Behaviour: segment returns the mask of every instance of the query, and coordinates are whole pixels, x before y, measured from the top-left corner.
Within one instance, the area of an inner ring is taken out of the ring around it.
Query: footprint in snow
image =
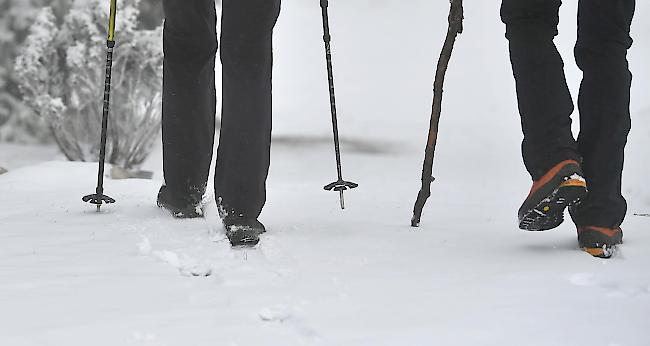
[[[167,250],[154,251],[148,238],[143,237],[140,243],[137,244],[140,254],[147,256],[152,256],[163,262],[167,263],[176,268],[177,268],[182,275],[189,276],[206,277],[212,275],[212,268],[208,265],[204,263],[201,263],[193,258],[186,255],[180,256],[175,252]]]
[[[292,309],[286,306],[282,305],[277,305],[275,306],[267,307],[260,310],[258,313],[259,318],[263,321],[268,322],[284,322],[292,317]]]
[[[274,306],[268,307],[261,309],[258,313],[258,317],[264,322],[275,322],[286,326],[290,330],[294,332],[300,339],[308,339],[312,342],[317,341],[323,341],[315,330],[301,322],[298,318],[295,317],[295,312],[293,308],[283,305],[276,305]]]
[[[155,335],[150,333],[138,331],[134,331],[129,339],[129,343],[143,343],[147,344],[156,342],[156,338]]]
[[[198,262],[194,259],[186,255],[180,256],[174,252],[166,250],[160,251],[152,251],[153,256],[164,262],[169,264],[178,269],[181,274],[187,276],[199,276],[206,277],[212,275],[212,268],[207,265]]]
[[[611,280],[607,280],[597,277],[597,274],[586,272],[584,273],[577,273],[569,275],[567,279],[569,282],[577,286],[584,287],[595,287],[604,290],[606,296],[614,298],[623,298],[636,296],[642,294],[650,294],[650,286],[623,286],[618,282]]]

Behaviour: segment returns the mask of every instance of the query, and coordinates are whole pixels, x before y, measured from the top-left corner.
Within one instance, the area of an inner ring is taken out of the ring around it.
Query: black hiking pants
[[[635,6],[635,0],[579,0],[578,19],[578,37],[574,52],[576,61],[583,73],[578,102],[580,117],[580,133],[576,142],[572,134],[570,117],[574,108],[563,70],[563,62],[552,40],[557,34],[560,0],[502,0],[501,17],[505,24],[516,88],[524,139],[522,145],[524,162],[533,179],[537,180],[556,164],[567,159],[580,160],[588,185],[589,193],[586,199],[572,214],[575,223],[580,226],[589,225],[604,227],[616,227],[622,223],[627,209],[626,202],[621,193],[621,179],[625,147],[630,126],[630,89],[632,76],[628,68],[627,51],[631,46],[630,28]]]
[[[280,10],[280,0],[222,0],[221,47],[220,55],[223,68],[222,120],[215,175],[215,196],[222,199],[229,209],[249,217],[258,217],[266,200],[265,185],[269,165],[271,129],[272,32]],[[215,77],[215,58],[217,47],[215,0],[163,0],[165,16],[164,35],[164,67],[162,128],[163,132],[163,164],[165,183],[174,197],[197,203],[205,191],[213,150],[216,104]]]

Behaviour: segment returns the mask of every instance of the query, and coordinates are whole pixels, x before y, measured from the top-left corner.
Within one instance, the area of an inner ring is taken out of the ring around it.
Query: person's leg
[[[586,193],[586,184],[580,169],[580,157],[571,130],[571,116],[573,105],[565,78],[562,59],[553,41],[556,36],[561,0],[502,0],[501,17],[506,26],[506,36],[509,42],[510,57],[516,84],[517,95],[523,133],[522,152],[525,165],[533,180],[533,185],[529,194],[518,211],[519,228],[532,231],[548,230],[559,226],[562,222],[565,208],[578,202]]]
[[[163,106],[162,122],[163,162],[166,196],[180,207],[195,205],[199,203],[205,190],[210,167],[214,137],[216,102],[214,72],[217,45],[216,24],[216,13],[214,0],[162,0],[165,14],[164,39]]]
[[[519,109],[524,137],[522,145],[522,151],[525,165],[534,180],[538,180],[554,166],[565,160],[580,160],[575,141],[571,132],[571,115],[573,111],[573,104],[565,79],[562,59],[554,44],[553,39],[557,34],[558,14],[561,0],[502,0],[501,17],[506,26],[506,36],[509,41],[510,56],[515,79]]]
[[[578,23],[578,39],[575,49],[575,55],[578,65],[583,72],[583,76],[578,103],[581,129],[578,139],[579,150],[584,157],[583,168],[587,180],[589,192],[585,201],[574,209],[572,215],[577,226],[595,226],[607,228],[617,228],[623,221],[627,207],[626,202],[621,193],[621,179],[625,147],[630,126],[630,89],[632,76],[628,68],[627,51],[631,47],[630,28],[635,6],[635,0],[581,0],[579,4]]]
[[[221,43],[221,50],[220,54],[223,68],[223,105],[220,136],[215,175],[215,196],[226,213],[253,219],[258,218],[266,199],[266,182],[270,161],[271,121],[272,34],[280,9],[280,0],[223,0]]]

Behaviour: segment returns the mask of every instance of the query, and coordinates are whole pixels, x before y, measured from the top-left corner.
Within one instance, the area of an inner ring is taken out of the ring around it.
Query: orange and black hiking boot
[[[610,228],[591,226],[579,226],[577,230],[578,232],[578,241],[581,249],[595,257],[604,258],[609,258],[614,254],[617,245],[622,244],[623,233],[621,227]]]
[[[552,229],[560,225],[563,221],[565,208],[569,206],[576,205],[587,193],[587,186],[580,166],[578,162],[574,160],[565,160],[552,168],[543,176],[538,180],[534,182],[529,194],[520,208],[518,213],[520,229],[531,231],[540,231]]]

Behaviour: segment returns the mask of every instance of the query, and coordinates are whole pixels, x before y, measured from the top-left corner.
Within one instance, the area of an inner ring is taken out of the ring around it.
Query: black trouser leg
[[[509,41],[510,56],[516,84],[518,103],[524,137],[522,144],[522,151],[525,165],[534,180],[538,179],[557,163],[569,159],[581,160],[571,130],[571,121],[570,116],[573,111],[573,103],[565,79],[563,62],[552,40],[557,34],[558,14],[561,0],[503,0],[501,10],[502,21],[506,24],[506,36]]]
[[[635,0],[581,0],[579,4],[578,25],[578,39],[575,49],[575,58],[583,74],[578,104],[580,112],[581,131],[578,140],[579,150],[584,158],[583,167],[587,180],[589,192],[587,199],[579,206],[573,216],[576,224],[606,227],[617,227],[622,223],[627,207],[626,202],[621,193],[621,179],[625,147],[630,126],[630,89],[632,76],[628,69],[627,52],[631,45],[630,28],[635,6]]]
[[[214,72],[217,45],[216,28],[216,14],[214,0],[163,0],[165,14],[164,37],[163,111],[162,119],[163,141],[163,163],[165,183],[175,198],[182,199],[191,204],[198,202],[204,192],[209,172],[214,138],[216,102]]]
[[[216,195],[230,211],[249,217],[258,217],[266,200],[266,181],[270,160],[271,122],[272,32],[280,10],[280,0],[223,0],[221,47],[220,55],[223,68],[223,104],[221,130],[215,176],[215,189]]]

